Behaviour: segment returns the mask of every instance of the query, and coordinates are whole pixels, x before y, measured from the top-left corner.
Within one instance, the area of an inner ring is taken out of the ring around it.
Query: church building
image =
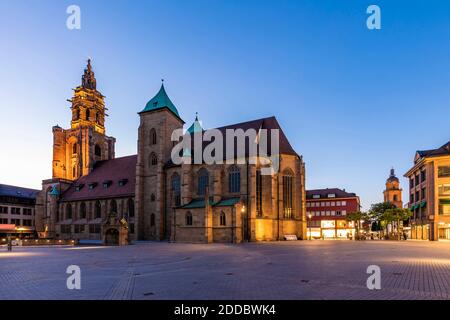
[[[294,237],[306,239],[305,174],[305,165],[302,157],[294,151],[275,117],[266,118],[224,126],[216,129],[224,134],[228,130],[275,130],[279,132],[279,153],[268,155],[278,159],[279,169],[271,175],[262,174],[262,161],[249,161],[252,155],[246,151],[243,162],[206,164],[187,161],[177,165],[172,159],[172,151],[176,143],[172,139],[173,132],[184,127],[185,123],[162,85],[159,91],[138,114],[140,121],[138,130],[137,155],[115,158],[115,138],[107,135],[105,120],[107,110],[103,96],[97,89],[96,79],[89,59],[80,83],[70,100],[72,116],[70,128],[53,127],[53,146],[52,179],[43,180],[42,189],[36,198],[36,229],[41,237],[55,239],[73,239],[79,241],[97,241],[105,244],[122,245],[138,240],[164,240],[176,242],[209,243],[215,242],[236,243],[247,241],[280,240]],[[185,131],[187,135],[202,135],[205,131],[196,117],[193,124]],[[183,158],[194,151],[184,149]]]

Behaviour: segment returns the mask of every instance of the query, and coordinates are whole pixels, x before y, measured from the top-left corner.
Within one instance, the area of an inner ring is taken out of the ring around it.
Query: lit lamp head
[[[241,212],[244,213],[246,209],[244,204],[241,208]]]
[[[308,217],[311,221],[312,216],[311,212],[309,215],[308,213]]]

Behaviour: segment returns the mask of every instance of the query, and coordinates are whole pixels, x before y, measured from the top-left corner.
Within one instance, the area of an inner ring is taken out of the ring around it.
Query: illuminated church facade
[[[170,139],[174,130],[183,128],[185,123],[162,85],[159,91],[139,113],[140,123],[138,130],[137,155],[115,158],[115,138],[107,135],[105,121],[106,114],[105,97],[98,91],[95,76],[89,60],[80,84],[70,100],[72,117],[69,130],[57,126],[53,127],[53,147],[52,178],[42,181],[42,190],[36,198],[36,228],[41,238],[62,239],[73,239],[81,242],[97,241],[106,244],[121,245],[140,240],[164,240],[176,242],[209,243],[215,242],[238,243],[245,241],[268,241],[296,237],[304,240],[306,236],[305,179],[305,165],[302,157],[294,151],[275,117],[265,118],[216,128],[223,133],[228,129],[279,130],[279,170],[271,175],[261,174],[261,162],[251,163],[249,154],[245,154],[245,163],[195,164],[191,162],[176,164],[170,158],[175,143]],[[190,134],[202,134],[203,130],[197,118],[186,132]]]

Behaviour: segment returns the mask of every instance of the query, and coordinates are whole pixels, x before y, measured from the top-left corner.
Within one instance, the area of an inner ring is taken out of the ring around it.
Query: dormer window
[[[81,191],[82,187],[83,189],[84,184],[80,184],[75,186],[76,191]]]
[[[316,194],[312,196],[314,200],[315,199],[319,199],[320,197],[320,195]]]
[[[337,196],[334,194],[328,194],[328,198],[334,198]]]
[[[97,183],[95,182],[91,183],[90,182],[88,186],[90,190],[93,190],[97,185]]]
[[[107,180],[103,182],[103,186],[105,189],[109,187],[112,183],[112,181],[111,180]]]
[[[120,179],[118,183],[119,183],[119,186],[124,186],[128,181],[128,179],[123,178],[125,179]]]

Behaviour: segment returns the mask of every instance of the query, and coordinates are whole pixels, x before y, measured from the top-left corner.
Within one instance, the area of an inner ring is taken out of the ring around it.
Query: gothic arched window
[[[134,202],[133,199],[128,199],[128,204],[127,202],[128,210],[129,217],[134,217],[135,215],[134,208],[135,210],[134,206]]]
[[[232,193],[236,193],[240,192],[240,169],[236,166],[232,166],[229,170],[229,192]]]
[[[157,165],[157,161],[158,162],[156,154],[152,152],[150,155],[150,157],[149,162],[151,166],[153,166]]]
[[[181,181],[180,176],[178,173],[174,173],[172,176],[171,182],[173,194],[173,199],[175,207],[176,206],[180,206],[181,204]]]
[[[112,201],[111,199],[110,206],[110,213],[117,213],[117,202],[113,199]]]
[[[153,145],[157,144],[157,136],[156,131],[153,127],[150,131],[150,144]]]
[[[85,115],[86,120],[88,120],[89,122],[90,118],[90,109],[86,109],[86,117]]]
[[[205,195],[206,191],[207,186],[208,188],[209,182],[209,175],[208,171],[204,168],[203,168],[198,171],[198,195]]]
[[[222,211],[220,214],[220,226],[226,226],[226,216],[224,212]]]
[[[150,198],[151,202],[154,202],[156,198],[154,194],[151,194],[151,200]]]
[[[72,219],[72,206],[71,204],[67,204],[66,209],[66,219]]]
[[[81,219],[85,219],[86,217],[86,205],[83,201],[80,205],[79,214],[79,218]]]
[[[101,157],[102,153],[101,147],[97,144],[95,146],[95,151],[94,149],[95,156],[97,156]]]
[[[286,170],[283,174],[283,209],[284,217],[288,219],[292,219],[293,203],[293,174],[291,170]]]
[[[155,226],[155,215],[153,212],[150,217],[150,224],[151,226]]]
[[[95,204],[95,218],[101,218],[101,205],[100,201],[97,200]]]
[[[78,146],[76,142],[72,145],[72,154],[77,154],[77,152]]]
[[[186,225],[187,225],[191,226],[193,223],[193,217],[191,213],[192,212],[187,212],[185,218]]]

